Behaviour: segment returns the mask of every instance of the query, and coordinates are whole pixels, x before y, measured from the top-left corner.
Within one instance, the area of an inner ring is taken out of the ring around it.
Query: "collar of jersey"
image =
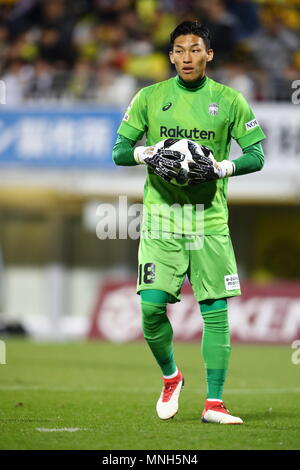
[[[204,87],[207,81],[207,76],[202,77],[201,79],[194,83],[188,83],[182,80],[178,74],[175,79],[176,79],[176,82],[179,87],[184,89],[190,91],[194,92]]]

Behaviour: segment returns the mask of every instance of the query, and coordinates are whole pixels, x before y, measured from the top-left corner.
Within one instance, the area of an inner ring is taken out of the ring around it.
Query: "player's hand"
[[[224,178],[233,175],[234,167],[232,162],[228,160],[224,160],[220,162],[216,161],[210,149],[203,145],[199,146],[195,144],[194,146],[190,147],[190,150],[193,160],[188,163],[189,169],[188,176],[189,184],[192,185],[206,182],[215,180],[220,178]]]
[[[160,148],[152,157],[148,157],[145,159],[145,163],[152,168],[155,174],[156,174],[168,182],[177,177],[178,171],[181,167],[180,162],[184,160],[185,156],[181,152],[168,149]]]
[[[157,148],[155,145],[150,147],[137,147],[134,152],[134,157],[137,162],[147,164],[154,172],[157,175],[169,182],[178,175],[178,171],[181,167],[180,162],[184,160],[185,157],[183,153],[169,149],[161,148]]]

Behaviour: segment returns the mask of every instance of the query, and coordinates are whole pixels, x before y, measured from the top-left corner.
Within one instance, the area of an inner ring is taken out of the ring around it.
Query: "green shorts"
[[[173,303],[181,300],[181,288],[187,275],[191,285],[197,302],[209,299],[215,299],[226,298],[241,295],[236,262],[231,240],[229,235],[181,236],[170,234],[168,239],[156,239],[141,233],[138,260],[139,266],[138,270],[137,293],[142,290],[151,289],[161,290],[170,294],[169,302]]]

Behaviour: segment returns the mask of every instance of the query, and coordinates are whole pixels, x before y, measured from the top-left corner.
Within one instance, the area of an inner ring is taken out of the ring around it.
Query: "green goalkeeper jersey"
[[[235,139],[243,149],[261,141],[265,136],[256,119],[248,103],[238,91],[205,77],[196,88],[187,88],[176,75],[176,77],[141,89],[131,101],[117,133],[137,142],[146,132],[146,146],[153,145],[167,138],[181,139],[186,138],[210,148],[218,161],[228,159],[231,139]],[[147,168],[148,172],[144,190],[144,213],[142,230],[150,232],[154,230],[189,235],[196,235],[228,234],[227,184],[228,178],[220,179],[192,186],[178,186],[168,182],[153,173],[151,169]]]

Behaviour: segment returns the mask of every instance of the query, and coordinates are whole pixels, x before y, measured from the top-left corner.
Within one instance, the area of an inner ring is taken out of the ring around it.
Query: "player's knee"
[[[223,298],[224,299],[210,299],[203,301],[200,302],[200,308],[202,315],[206,313],[213,312],[217,310],[223,310],[227,309],[227,299]]]
[[[166,304],[157,304],[145,302],[141,302],[142,316],[142,328],[145,338],[151,336],[155,334],[159,331],[161,324],[164,323],[166,314]]]
[[[203,316],[204,327],[206,331],[212,331],[218,333],[229,333],[230,328],[227,316],[225,317],[226,312],[224,312],[224,318],[213,318],[210,316]]]
[[[141,301],[143,302],[157,304],[167,304],[169,300],[169,294],[166,292],[161,290],[155,289],[148,289],[144,290],[141,290],[140,293]]]
[[[200,303],[200,307],[205,329],[218,333],[228,333],[229,329],[228,312],[226,299],[221,299],[217,300],[210,300]]]

